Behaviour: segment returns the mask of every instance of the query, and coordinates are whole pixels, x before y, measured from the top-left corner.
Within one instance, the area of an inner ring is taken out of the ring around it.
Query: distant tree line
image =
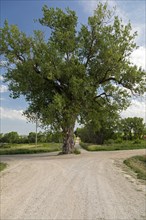
[[[146,134],[146,126],[142,118],[136,117],[132,117],[134,118],[129,117],[124,119],[120,119],[117,114],[112,113],[114,114],[111,115],[107,113],[103,112],[103,116],[100,112],[100,117],[96,118],[95,117],[92,121],[90,120],[84,127],[78,128],[76,129],[75,134],[77,136],[81,138],[81,141],[89,143],[103,144],[107,141],[112,139],[118,142],[119,140],[119,142],[123,140],[131,140],[142,139]],[[17,132],[13,131],[5,134],[0,133],[0,143],[35,143],[36,138],[36,134],[35,132],[31,132],[27,135],[19,135]],[[38,143],[46,143],[53,142],[60,143],[63,141],[63,137],[61,132],[54,132],[50,131],[46,132],[41,132],[41,131],[37,133],[37,137]]]
[[[27,135],[19,135],[17,132],[14,131],[4,134],[1,133],[0,136],[0,143],[12,143],[10,144],[17,143],[35,143],[36,135],[36,133],[35,132],[31,132]],[[37,137],[38,143],[42,143],[55,142],[57,143],[62,142],[62,134],[59,132],[38,132]]]
[[[146,135],[146,128],[142,118],[136,117],[132,117],[134,118],[129,117],[124,119],[120,119],[116,116],[118,115],[113,115],[106,117],[106,114],[105,117],[101,117],[97,120],[99,121],[93,120],[91,121],[85,126],[81,128],[77,128],[76,132],[74,133],[81,138],[81,141],[89,143],[103,144],[107,141],[112,139],[118,142],[119,140],[119,142],[123,140],[130,140],[143,139],[144,135]]]

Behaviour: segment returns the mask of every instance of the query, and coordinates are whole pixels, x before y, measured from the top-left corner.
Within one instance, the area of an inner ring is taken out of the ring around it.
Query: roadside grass
[[[61,149],[61,143],[42,143],[37,145],[33,144],[7,144],[0,146],[0,155],[19,154],[27,154],[42,153],[51,152],[60,151]]]
[[[137,174],[137,178],[141,179],[146,180],[146,155],[142,156],[136,156],[129,158],[125,160],[124,159],[124,164],[125,164],[129,167]]]
[[[7,164],[3,163],[0,162],[0,172],[6,168]]]
[[[75,148],[73,153],[77,155],[82,153],[81,152],[79,149]]]
[[[106,144],[102,145],[97,145],[89,143],[85,143],[81,142],[80,145],[82,148],[88,151],[108,151],[123,150],[141,149],[144,149],[146,146],[146,141],[144,140],[143,139],[140,143],[136,143],[132,141],[124,141],[121,143],[116,143],[105,145]]]

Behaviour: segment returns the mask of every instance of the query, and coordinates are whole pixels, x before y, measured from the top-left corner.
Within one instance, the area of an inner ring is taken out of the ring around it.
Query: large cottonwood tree
[[[117,110],[125,108],[128,104],[128,99],[130,95],[129,91],[140,94],[144,92],[144,80],[145,72],[130,63],[129,57],[132,52],[137,47],[134,41],[136,34],[131,32],[132,30],[130,23],[124,25],[118,17],[114,15],[113,10],[109,10],[107,4],[99,3],[96,10],[94,11],[94,15],[88,18],[88,23],[84,25],[79,25],[76,13],[68,8],[64,11],[58,8],[49,8],[45,5],[42,10],[43,12],[43,18],[38,21],[50,31],[47,36],[41,31],[34,31],[34,35],[31,37],[20,31],[16,25],[9,25],[6,20],[1,30],[1,34],[0,38],[1,42],[0,51],[5,60],[7,71],[4,76],[9,85],[9,89],[13,98],[17,98],[22,94],[30,105],[25,113],[27,117],[33,120],[32,115],[36,114],[42,125],[51,125],[53,129],[61,130],[64,134],[63,153],[68,153],[72,152],[74,148],[73,141],[73,133],[76,120],[80,120],[84,122],[98,112],[98,110],[113,108]]]

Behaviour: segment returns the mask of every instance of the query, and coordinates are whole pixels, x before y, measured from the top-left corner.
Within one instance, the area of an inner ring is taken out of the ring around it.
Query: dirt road
[[[16,156],[2,156],[1,161],[8,162],[9,166],[1,175],[1,213],[0,211],[1,220],[30,220],[34,219],[41,220],[67,219],[82,220],[97,220],[137,220],[146,219],[145,213],[146,209],[146,192],[144,186],[138,181],[128,175],[126,171],[123,171],[122,165],[122,160],[130,156],[140,154],[144,154],[145,150],[135,150],[131,151],[102,152],[90,153],[83,151],[81,155],[54,156],[56,154],[48,154],[30,155],[24,156],[20,155]]]

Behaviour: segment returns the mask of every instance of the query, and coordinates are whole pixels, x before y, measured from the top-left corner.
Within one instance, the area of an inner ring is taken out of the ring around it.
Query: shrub
[[[73,153],[77,155],[82,153],[80,151],[80,150],[76,148],[75,148],[73,152]]]
[[[134,140],[133,144],[141,144],[141,141],[139,139],[135,139],[137,140]]]
[[[113,139],[109,139],[104,142],[107,146],[108,145],[114,144],[114,140]]]
[[[122,143],[124,141],[120,138],[119,138],[115,140],[115,143]]]

